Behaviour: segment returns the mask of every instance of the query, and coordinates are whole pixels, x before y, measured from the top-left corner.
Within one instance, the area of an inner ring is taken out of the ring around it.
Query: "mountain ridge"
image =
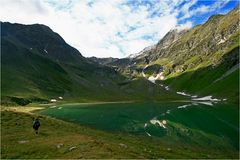
[[[239,40],[239,6],[238,6],[225,15],[213,15],[203,24],[195,26],[190,29],[177,31],[177,29],[170,30],[156,45],[154,48],[146,51],[142,50],[136,57],[132,58],[126,57],[128,58],[119,59],[113,62],[108,63],[107,65],[117,68],[123,75],[137,77],[142,77],[142,70],[145,70],[145,74],[147,78],[154,77],[160,73],[159,70],[163,69],[164,80],[156,79],[161,83],[165,83],[176,90],[181,90],[206,95],[200,91],[192,90],[186,87],[183,87],[187,81],[176,87],[178,77],[188,72],[197,72],[203,68],[209,68],[209,70],[219,69],[223,74],[233,67],[239,64],[238,54]],[[232,55],[232,60],[226,59],[227,55]],[[240,92],[236,91],[235,99],[238,99],[236,95]],[[177,79],[172,82],[170,84],[170,79]],[[199,85],[204,89],[208,86]],[[217,96],[220,93],[211,93]],[[209,83],[214,82],[211,79]],[[191,79],[187,80],[191,82]]]

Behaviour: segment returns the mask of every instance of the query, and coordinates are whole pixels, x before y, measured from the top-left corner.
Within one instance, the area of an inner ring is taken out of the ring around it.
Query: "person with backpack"
[[[40,122],[38,118],[36,118],[35,120],[34,118],[33,125],[33,129],[34,129],[36,134],[38,134],[38,130],[40,126]]]

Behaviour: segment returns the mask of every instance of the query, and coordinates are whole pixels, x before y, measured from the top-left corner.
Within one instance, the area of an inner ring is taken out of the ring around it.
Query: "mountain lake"
[[[159,139],[159,138],[171,140],[188,144],[194,144],[201,146],[215,147],[224,149],[225,148],[231,149],[236,151],[239,150],[239,109],[237,105],[222,103],[215,104],[190,102],[168,102],[162,103],[156,102],[146,102],[142,103],[116,103],[94,104],[65,104],[50,107],[44,110],[38,111],[42,114],[46,115],[66,121],[75,123],[92,128],[109,132],[125,134],[137,136],[148,137]]]

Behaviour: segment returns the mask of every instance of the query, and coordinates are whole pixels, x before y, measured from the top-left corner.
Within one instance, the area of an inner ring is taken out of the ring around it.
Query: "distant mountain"
[[[152,45],[154,46],[150,46],[145,48],[141,51],[139,53],[131,54],[126,58],[135,58],[139,56],[143,55],[143,53],[146,53],[155,49],[156,47],[156,45]]]
[[[102,65],[106,65],[110,63],[114,63],[116,61],[120,59],[116,58],[111,58],[113,57],[106,58],[102,58],[92,57],[87,58],[91,61],[95,62]]]
[[[169,93],[164,91],[160,93],[158,88],[146,80],[142,79],[133,79],[123,76],[114,68],[102,65],[104,61],[113,62],[117,59],[105,59],[101,62],[93,58],[88,59],[82,56],[80,52],[66,43],[61,36],[54,32],[47,26],[38,24],[28,25],[5,23],[1,23],[1,98],[3,104],[14,103],[23,105],[35,101],[49,101],[52,99],[60,100],[59,97],[63,97],[63,100],[72,101],[78,101],[82,102],[87,101],[113,101],[132,100],[155,99],[162,99],[164,98],[179,97],[174,94]]]

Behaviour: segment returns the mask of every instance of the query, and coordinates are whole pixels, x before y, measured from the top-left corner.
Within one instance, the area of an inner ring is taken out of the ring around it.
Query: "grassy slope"
[[[1,73],[2,81],[1,80],[2,86],[2,96],[8,95],[15,96],[19,96],[26,97],[32,95],[39,97],[46,98],[46,96],[51,96],[54,92],[61,95],[65,90],[69,90],[69,83],[67,75],[62,68],[58,64],[54,62],[49,59],[34,53],[32,53],[28,50],[12,43],[7,41],[3,40],[2,61]],[[45,90],[44,94],[42,90]]]
[[[2,96],[13,96],[27,98],[34,96],[47,99],[54,98],[60,96],[71,101],[115,101],[128,100],[151,99],[176,98],[180,98],[175,95],[166,92],[145,80],[140,79],[132,81],[127,81],[126,77],[122,76],[118,73],[114,72],[110,68],[86,64],[81,64],[81,66],[76,66],[64,64],[60,64],[25,50],[24,51],[16,49],[12,51],[7,50],[9,55],[3,56],[2,74]],[[147,96],[151,94],[151,97]]]
[[[239,99],[238,94],[239,96],[239,47],[235,47],[235,48],[229,51],[221,57],[220,63],[216,65],[211,65],[203,63],[195,67],[195,69],[191,69],[173,76],[169,76],[164,82],[169,85],[176,90],[184,91],[189,92],[193,94],[204,95],[211,95],[216,96],[222,98],[228,98],[231,102],[238,103]],[[228,72],[234,68],[236,69],[232,72]],[[228,76],[223,76],[226,74]]]
[[[28,99],[32,99],[32,97],[36,97],[49,100],[61,96],[66,100],[71,101],[85,102],[94,101],[112,101],[133,100],[168,99],[178,99],[182,97],[164,91],[145,80],[140,79],[132,81],[115,71],[111,68],[99,65],[82,60],[81,62],[72,64],[54,60],[34,50],[31,50],[20,44],[7,38],[2,40],[3,47],[2,50],[2,60],[1,75],[2,79],[1,83],[2,87],[2,97],[5,103],[10,98],[4,98],[7,96],[23,98]]]
[[[222,158],[237,157],[236,153],[230,151],[222,152],[218,149],[214,150],[208,147],[188,146],[187,144],[170,141],[166,139],[147,138],[143,138],[140,136],[133,136],[124,134],[113,134],[87,128],[77,125],[54,119],[43,116],[40,119],[42,124],[39,135],[35,135],[31,128],[32,118],[38,116],[32,114],[8,111],[1,111],[2,119],[1,117],[2,129],[1,142],[2,159],[11,158],[72,158],[70,159],[77,158],[197,158]],[[77,148],[71,151],[68,149],[76,145]],[[62,148],[57,148],[57,144],[63,144]],[[21,144],[18,142],[24,140],[28,142]]]
[[[55,98],[61,96],[65,99],[77,99],[80,101],[88,101],[105,99],[109,94],[109,99],[116,97],[122,97],[123,94],[118,93],[116,82],[125,78],[113,72],[114,70],[109,68],[100,66],[96,64],[88,62],[85,58],[81,56],[79,52],[75,49],[66,44],[62,38],[47,27],[42,25],[22,25],[18,24],[2,23],[2,27],[3,31],[1,35],[2,39],[2,65],[1,70],[2,82],[2,97],[9,96],[29,99],[33,96],[40,98],[47,99]],[[46,53],[42,50],[47,47],[48,53]],[[101,85],[106,85],[103,87],[99,86]]]
[[[218,96],[223,97],[227,96],[230,100],[236,103],[239,103],[239,69],[233,72],[233,73],[226,77],[222,80],[218,81],[215,83],[210,85],[206,88],[204,88],[201,92],[205,94],[209,94],[214,93],[214,95]]]
[[[202,69],[191,72],[187,72],[179,76],[166,80],[165,83],[169,85],[176,90],[189,92],[190,93],[204,96],[205,95],[212,95],[221,98],[226,98],[230,101],[234,103],[238,103],[239,95],[239,69],[238,69],[226,77],[216,82],[214,81],[217,80],[224,72],[225,74],[224,70],[221,70],[221,67],[216,69],[210,70],[207,68]]]

